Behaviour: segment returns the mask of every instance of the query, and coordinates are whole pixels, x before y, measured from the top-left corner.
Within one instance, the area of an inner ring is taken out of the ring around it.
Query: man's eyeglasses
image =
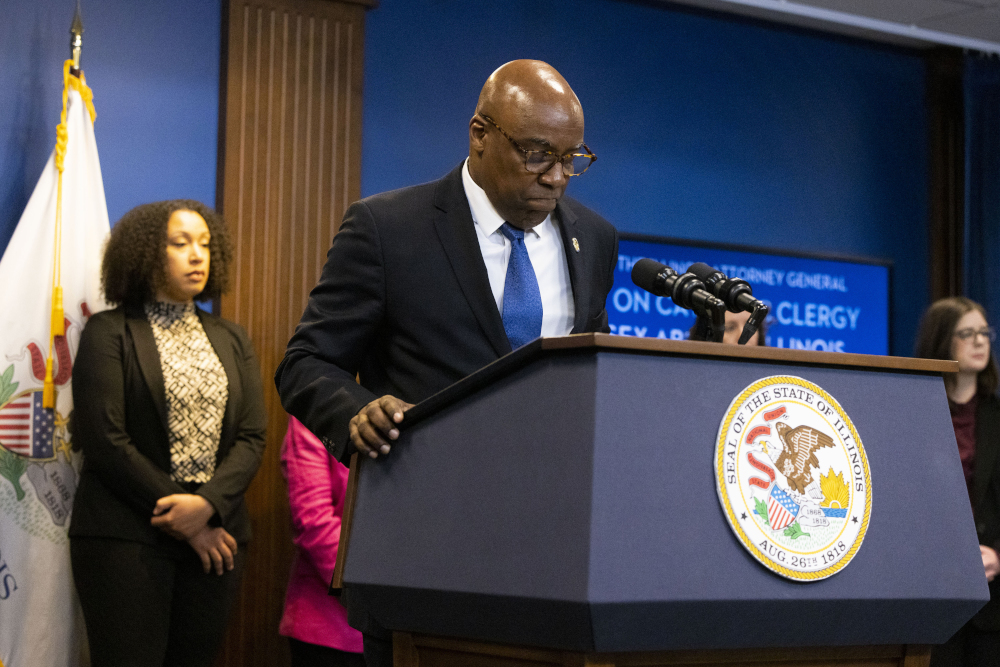
[[[990,343],[995,342],[996,338],[996,332],[994,328],[990,327],[986,327],[981,329],[967,328],[959,330],[954,333],[955,337],[963,341],[971,339],[977,336],[984,336]]]
[[[561,162],[563,173],[569,176],[578,176],[584,173],[597,158],[586,145],[582,143],[582,148],[586,153],[570,153],[560,156],[550,151],[525,149],[493,120],[482,112],[478,112],[479,116],[491,124],[520,151],[524,154],[526,170],[531,173],[539,174],[546,173],[557,162]]]

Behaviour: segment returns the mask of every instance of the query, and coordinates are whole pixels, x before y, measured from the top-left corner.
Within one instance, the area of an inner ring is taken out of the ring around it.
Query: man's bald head
[[[542,222],[563,195],[569,178],[558,161],[542,174],[527,172],[524,151],[542,151],[561,156],[580,149],[583,145],[584,118],[580,101],[564,78],[549,64],[533,60],[516,60],[501,66],[488,79],[482,89],[475,114],[470,121],[469,172],[473,179],[486,193],[497,212],[512,224],[523,229],[528,229]]]
[[[484,113],[501,124],[512,121],[508,116],[513,115],[522,117],[534,115],[541,106],[563,114],[566,121],[573,120],[583,124],[583,110],[578,98],[562,75],[547,63],[535,60],[515,60],[502,65],[488,78],[482,89],[477,106],[477,111]]]

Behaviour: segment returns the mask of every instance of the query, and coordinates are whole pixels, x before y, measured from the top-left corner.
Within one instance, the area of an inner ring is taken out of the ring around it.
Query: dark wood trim
[[[226,126],[228,82],[229,32],[230,0],[222,0],[220,9],[221,13],[220,22],[220,47],[218,105],[218,115],[216,185],[214,208],[216,212],[225,217],[224,205],[225,187]],[[221,316],[221,299],[216,298],[211,301],[211,312],[217,316]]]
[[[902,667],[929,667],[932,651],[932,645],[907,645],[904,659]]]
[[[233,243],[232,291],[215,302],[224,317],[245,326],[259,358],[268,424],[265,449],[258,474],[245,495],[255,534],[248,550],[244,580],[217,665],[230,667],[280,667],[289,664],[288,642],[278,635],[289,571],[294,555],[288,497],[279,455],[287,421],[272,378],[323,265],[334,234],[348,205],[360,197],[364,14],[373,2],[353,0],[225,0],[222,24],[222,88],[220,92],[220,176],[217,186],[217,207],[224,213]]]
[[[902,645],[728,649],[723,650],[649,651],[622,653],[589,653],[551,650],[520,646],[512,646],[399,632],[393,632],[395,667],[449,667],[460,664],[464,667],[511,667],[518,665],[537,667],[664,667],[670,665],[697,665],[701,667],[744,665],[773,665],[790,664],[808,666],[866,667],[874,664],[904,667],[928,667],[930,660],[930,646]]]
[[[963,263],[965,187],[965,141],[963,87],[963,55],[960,49],[949,47],[938,47],[927,54],[927,93],[928,135],[930,295],[932,302],[941,298],[961,295],[963,291]]]
[[[361,467],[364,459],[356,452],[351,455],[348,482],[346,486],[344,508],[342,516],[340,538],[335,568],[330,587],[330,594],[339,596],[340,592],[343,587],[343,571],[347,556],[350,540],[354,508],[356,502],[359,476],[361,472]]]

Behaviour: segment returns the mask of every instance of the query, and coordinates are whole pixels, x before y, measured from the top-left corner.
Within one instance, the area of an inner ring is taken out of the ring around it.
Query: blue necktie
[[[524,242],[524,231],[516,228],[505,222],[499,230],[511,243],[511,251],[505,281],[503,303],[503,325],[512,349],[516,349],[537,338],[541,335],[543,312],[541,297],[537,279]]]

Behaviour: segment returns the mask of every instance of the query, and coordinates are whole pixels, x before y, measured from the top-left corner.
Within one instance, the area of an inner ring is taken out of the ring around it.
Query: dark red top
[[[949,405],[964,474],[971,503],[973,496],[975,452],[976,448],[976,412],[978,404],[978,396],[974,396],[971,400],[964,404],[958,404],[949,400]]]

